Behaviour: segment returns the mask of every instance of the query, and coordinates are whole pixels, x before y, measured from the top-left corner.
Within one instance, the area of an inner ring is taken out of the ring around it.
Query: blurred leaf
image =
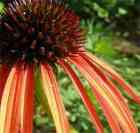
[[[4,5],[1,1],[0,3],[0,13],[1,15],[4,11]]]
[[[108,11],[102,8],[96,3],[94,3],[94,10],[97,11],[99,17],[104,18],[108,17],[109,15]]]
[[[98,40],[95,48],[95,52],[98,54],[100,54],[107,57],[111,57],[110,58],[114,56],[115,55],[115,51],[112,46],[112,39],[108,37],[104,37],[106,38],[102,38]]]
[[[125,10],[125,9],[120,7],[118,10],[118,13],[121,15],[126,15],[127,14],[127,10]]]

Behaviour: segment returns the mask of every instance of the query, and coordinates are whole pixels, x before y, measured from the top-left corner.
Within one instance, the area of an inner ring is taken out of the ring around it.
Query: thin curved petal
[[[32,133],[32,121],[33,113],[32,115],[33,109],[33,99],[33,77],[32,79],[33,74],[32,70],[29,68],[25,68],[24,70],[24,64],[22,64],[23,67],[21,68],[18,64],[13,67],[9,75],[6,83],[4,89],[4,91],[1,104],[0,117],[1,122],[0,127],[0,133],[12,133],[20,133],[26,133],[24,132]]]
[[[100,67],[99,67],[95,64],[94,64],[88,60],[86,58],[86,62],[87,61],[90,66],[91,64],[91,66],[94,70],[97,76],[99,76],[102,82],[104,82],[107,86],[108,90],[109,88],[110,90],[111,91],[115,94],[116,100],[119,100],[118,105],[119,103],[121,108],[122,106],[122,111],[124,111],[129,119],[130,119],[133,124],[134,124],[133,118],[131,113],[129,109],[127,103],[126,105],[125,99],[121,94],[119,90],[114,83],[110,80],[108,76],[105,75],[104,71],[102,71]]]
[[[22,93],[21,88],[22,80],[23,76],[23,72],[21,68],[20,69],[19,67],[20,71],[18,75],[19,75],[17,87],[15,93],[14,103],[13,106],[12,110],[11,123],[9,128],[9,132],[13,131],[11,132],[15,133],[18,133],[20,128],[19,121],[20,123],[20,105],[21,91]]]
[[[123,128],[124,132],[130,133],[133,132],[137,133],[137,129],[134,123],[135,122],[132,122],[130,118],[129,119],[123,110],[123,108],[119,105],[121,105],[118,99],[117,99],[115,94],[109,89],[108,89],[107,85],[103,82],[102,81],[98,75],[96,73],[92,67],[87,63],[85,59],[80,56],[75,57],[71,58],[71,60],[77,67],[81,72],[87,79],[91,85],[96,96],[99,102],[101,102],[101,98],[103,99],[102,101],[106,101],[106,102],[108,105],[106,107],[108,106],[112,108],[112,110],[120,123],[121,127]]]
[[[93,105],[89,97],[88,96],[86,91],[84,87],[79,79],[75,73],[72,69],[67,63],[63,61],[59,61],[59,63],[61,66],[71,79],[75,87],[79,93],[85,105],[88,110],[91,117],[91,119],[96,128],[97,132],[99,133],[103,133],[104,131],[103,126],[100,121],[97,112],[96,114],[96,110]]]
[[[87,52],[85,53],[80,54],[86,59],[89,60],[94,63],[100,66],[106,73],[107,74],[114,80],[118,82],[119,83],[122,88],[123,86],[123,88],[128,94],[129,95],[133,98],[133,100],[139,104],[140,104],[140,95],[138,95],[138,91],[137,93],[127,82],[126,84],[125,80],[116,72],[108,65],[102,61],[101,62],[98,58],[91,54]]]
[[[101,96],[101,99],[99,94],[99,97],[97,93],[96,97],[98,101],[99,99],[99,102],[101,105],[103,109],[103,111],[108,121],[110,126],[112,129],[113,133],[121,133],[120,125],[119,124],[117,120],[114,116],[114,112],[113,114],[111,107],[108,106],[108,104]]]
[[[10,128],[11,120],[12,112],[14,101],[16,89],[17,88],[18,76],[19,73],[16,67],[17,66],[14,66],[11,71],[9,75],[5,85],[3,94],[1,103],[0,114],[0,133],[10,133],[9,128]]]
[[[32,133],[33,129],[33,111],[34,103],[33,105],[34,101],[34,85],[33,70],[33,66],[25,65],[23,68],[22,73],[21,86],[20,84],[21,88],[21,92],[20,105],[20,133]]]
[[[66,115],[64,107],[62,101],[60,94],[58,85],[53,71],[50,65],[46,64],[41,64],[41,72],[42,82],[43,90],[45,94],[47,99],[48,99],[48,103],[54,120],[54,122],[56,126],[57,133],[70,133],[70,129],[68,121]]]

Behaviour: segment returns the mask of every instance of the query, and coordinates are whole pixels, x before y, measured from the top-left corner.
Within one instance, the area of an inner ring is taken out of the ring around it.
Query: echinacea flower
[[[85,50],[84,46],[85,42],[85,37],[83,29],[80,28],[80,19],[72,10],[65,6],[65,2],[52,0],[14,0],[12,3],[8,4],[0,20],[0,74],[0,133],[32,133],[33,128],[32,124],[33,119],[35,82],[34,74],[39,68],[40,72],[40,77],[43,91],[48,103],[56,129],[56,133],[70,133],[70,125],[66,116],[65,109],[62,100],[58,83],[55,75],[54,68],[56,65],[61,67],[64,71],[71,79],[77,91],[81,97],[89,113],[92,122],[96,129],[97,133],[103,133],[104,129],[94,106],[89,97],[87,91],[75,71],[80,71],[91,87],[93,93],[100,105],[108,121],[113,133],[138,133],[136,125],[124,97],[123,97],[113,80],[115,80],[128,94],[136,102],[140,104],[140,98],[130,85],[125,82],[122,77],[118,74],[105,63]],[[75,69],[71,66],[73,65],[77,68]]]

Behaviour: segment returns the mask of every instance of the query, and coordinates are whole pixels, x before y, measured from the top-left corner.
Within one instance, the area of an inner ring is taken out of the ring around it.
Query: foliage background
[[[140,0],[67,0],[68,6],[74,10],[81,18],[81,25],[87,33],[87,42],[85,45],[87,49],[101,58],[112,65],[119,73],[121,73],[126,80],[133,85],[136,90],[140,92],[140,86],[139,88],[140,80]],[[63,72],[59,69],[58,79],[60,82],[61,87],[61,91],[67,111],[68,116],[73,128],[72,128],[74,133],[94,133],[95,131],[91,124],[89,119],[88,114],[80,98],[76,92],[73,88],[71,82]],[[36,97],[38,102],[36,104],[36,113],[34,117],[35,133],[43,133],[47,132],[50,133],[54,133],[54,126],[48,113],[46,113],[40,104],[41,101],[45,99],[42,98],[40,101],[40,97],[42,97],[41,93],[39,90],[40,86],[39,83],[39,79],[37,79],[37,88]],[[140,132],[140,107],[136,104],[125,94],[123,95],[129,98],[128,102],[129,104]],[[103,124],[105,128],[105,133],[111,133],[107,122],[104,117],[101,109],[93,96],[92,100],[96,107]],[[90,96],[90,89],[85,80],[83,79],[84,84],[85,84]],[[3,8],[3,2],[6,2],[1,0],[0,7],[1,12]]]

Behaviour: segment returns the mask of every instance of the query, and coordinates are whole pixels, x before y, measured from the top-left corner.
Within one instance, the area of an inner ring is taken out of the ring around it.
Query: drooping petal
[[[88,110],[91,117],[91,119],[96,128],[97,132],[98,133],[103,133],[104,131],[103,132],[103,127],[96,112],[96,110],[93,105],[88,95],[87,94],[87,93],[84,87],[79,79],[75,73],[69,65],[65,62],[61,60],[60,62],[59,60],[59,63],[61,66],[71,79],[75,87],[79,93],[85,105]]]
[[[6,65],[2,65],[0,68],[0,102],[1,100],[1,99],[4,87],[5,83],[9,73],[9,69]]]
[[[4,89],[4,91],[2,99],[0,114],[0,118],[1,122],[0,127],[0,133],[12,133],[20,133],[26,133],[24,132],[32,133],[32,121],[33,113],[32,115],[33,109],[33,99],[33,73],[31,69],[29,68],[25,68],[24,70],[24,64],[21,65],[17,64],[12,69],[9,75],[6,83]]]
[[[100,78],[95,72],[93,68],[87,63],[85,59],[80,56],[76,56],[78,57],[72,57],[71,60],[77,67],[86,78],[91,85],[94,93],[98,101],[102,106],[103,108],[103,102],[106,102],[106,108],[108,107],[112,109],[112,110],[119,122],[124,131],[124,132],[128,133],[132,133],[133,132],[137,133],[137,129],[134,123],[127,116],[120,106],[119,100],[118,100],[112,91],[109,91],[111,90],[107,88],[106,84],[104,84]],[[104,107],[103,110],[105,109]]]
[[[100,100],[101,105],[103,106],[103,110],[106,117],[107,118],[111,128],[112,128],[113,133],[121,133],[121,130],[117,120],[114,116],[114,113],[113,113],[111,108],[108,106],[107,107],[108,103],[107,105],[106,101],[102,100],[102,96],[101,98],[98,97]],[[90,108],[92,108],[91,106]]]
[[[32,133],[33,129],[33,115],[34,99],[34,80],[33,75],[34,77],[33,72],[33,66],[28,65],[24,67],[22,71],[21,87],[21,91],[20,106],[20,133]]]
[[[9,129],[11,124],[11,120],[12,112],[14,101],[17,85],[19,75],[19,71],[17,70],[16,66],[14,66],[11,71],[9,75],[5,85],[3,94],[1,103],[0,112],[0,133],[10,133]]]
[[[70,133],[70,129],[68,121],[66,115],[64,107],[62,101],[60,94],[58,85],[53,71],[50,65],[46,64],[41,64],[41,72],[42,82],[43,90],[45,94],[48,101],[49,106],[54,120],[54,122],[56,126],[57,133]]]
[[[98,58],[91,54],[87,52],[88,53],[82,53],[81,55],[86,59],[91,61],[91,62],[96,64],[100,66],[106,73],[107,74],[114,80],[117,81],[120,86],[123,87],[123,88],[128,94],[129,95],[133,98],[133,100],[139,104],[140,104],[140,95],[138,95],[138,91],[137,93],[127,82],[126,84],[125,80],[116,72],[107,64],[102,61],[101,62]]]
[[[23,71],[20,67],[19,70],[20,71],[18,75],[19,75],[17,87],[15,93],[14,101],[12,110],[11,121],[9,129],[9,133],[11,131],[14,133],[18,133],[20,128],[20,123],[19,125],[20,119],[20,101],[22,90],[21,92],[21,87],[23,75]],[[9,122],[9,119],[8,120]]]
[[[125,99],[121,94],[119,90],[114,83],[110,80],[108,76],[107,77],[103,70],[95,64],[94,64],[88,60],[86,58],[86,62],[87,61],[90,66],[91,64],[91,66],[94,70],[96,75],[100,77],[101,81],[105,83],[108,87],[107,88],[111,90],[109,91],[111,91],[115,94],[116,100],[119,100],[118,105],[119,103],[122,110],[123,111],[124,111],[127,116],[131,121],[134,125],[134,123],[133,118],[131,113],[126,102],[125,103]]]

